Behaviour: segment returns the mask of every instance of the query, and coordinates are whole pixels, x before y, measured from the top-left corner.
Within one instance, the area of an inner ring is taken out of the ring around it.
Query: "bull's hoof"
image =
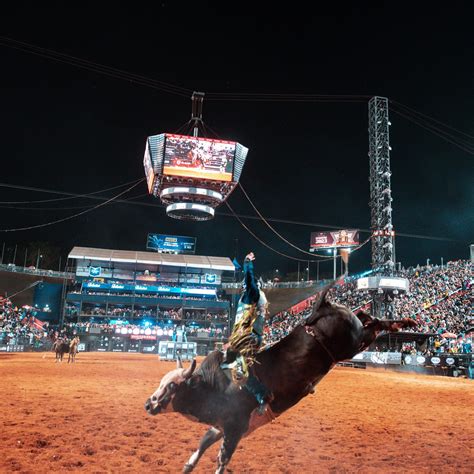
[[[186,463],[183,468],[183,473],[189,473],[193,471],[194,467],[193,465]]]

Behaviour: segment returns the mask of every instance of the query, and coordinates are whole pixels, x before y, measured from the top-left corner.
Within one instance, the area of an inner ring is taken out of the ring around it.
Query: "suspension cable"
[[[7,229],[0,229],[0,232],[12,232],[28,230],[40,228],[64,222],[80,216],[104,206],[130,191],[130,190],[134,188],[145,180],[145,178],[142,178],[134,184],[125,190],[109,199],[96,205],[94,207],[64,218],[49,222],[36,225],[19,228]]]
[[[252,207],[260,218],[270,229],[274,233],[284,242],[300,252],[309,255],[313,257],[317,256],[321,259],[333,259],[333,257],[324,256],[316,255],[312,253],[306,251],[300,248],[289,241],[278,232],[263,216],[256,207],[244,189],[240,182],[238,183],[240,189],[251,205]]]

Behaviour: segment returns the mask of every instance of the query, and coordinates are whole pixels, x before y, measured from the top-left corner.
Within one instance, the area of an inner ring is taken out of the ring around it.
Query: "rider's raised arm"
[[[248,304],[253,304],[258,302],[259,298],[259,290],[256,278],[254,273],[253,258],[253,254],[249,254],[246,258],[244,262],[244,276],[245,290],[244,294],[242,298],[242,302]],[[250,255],[252,258],[248,258]]]

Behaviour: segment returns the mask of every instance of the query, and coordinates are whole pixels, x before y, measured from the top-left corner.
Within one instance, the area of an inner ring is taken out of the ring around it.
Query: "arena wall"
[[[30,285],[37,281],[42,281],[49,284],[61,285],[62,288],[63,280],[60,278],[48,277],[43,275],[29,274],[6,271],[0,271],[0,295],[5,297],[12,295],[26,288]],[[35,286],[27,290],[23,291],[13,298],[13,303],[18,306],[28,305],[33,306],[35,302]]]

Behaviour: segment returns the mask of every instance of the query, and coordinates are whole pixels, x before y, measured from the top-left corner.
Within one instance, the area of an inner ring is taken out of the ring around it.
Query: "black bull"
[[[264,416],[256,414],[257,400],[245,389],[241,389],[231,382],[219,367],[223,356],[221,352],[216,351],[208,355],[199,368],[195,371],[196,361],[187,370],[179,363],[178,368],[165,375],[156,391],[145,403],[145,410],[152,415],[168,412],[178,412],[191,419],[211,426],[200,442],[198,450],[194,452],[184,467],[184,472],[191,472],[206,449],[218,440],[223,438],[217,461],[217,473],[223,473],[241,438],[280,415],[314,390],[316,385],[337,362],[349,359],[369,346],[381,331],[395,332],[399,329],[416,326],[414,321],[405,319],[400,321],[378,320],[363,312],[355,315],[346,307],[329,302],[326,298],[327,288],[303,325],[298,326],[284,339],[270,348],[258,354],[254,367],[257,377],[273,392],[274,398]]]

